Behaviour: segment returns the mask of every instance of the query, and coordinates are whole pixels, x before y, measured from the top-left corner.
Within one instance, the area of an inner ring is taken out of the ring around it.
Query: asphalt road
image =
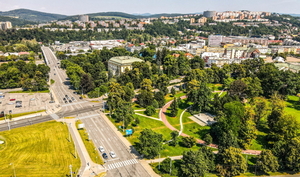
[[[55,80],[55,83],[51,85],[52,95],[55,101],[59,103],[59,110],[52,110],[54,113],[48,112],[53,115],[56,112],[54,117],[61,118],[71,116],[76,117],[84,123],[92,141],[94,142],[96,147],[103,146],[109,157],[104,165],[107,170],[107,176],[116,177],[118,176],[123,177],[138,177],[142,176],[145,177],[150,176],[133,153],[130,148],[124,144],[114,131],[96,111],[102,107],[102,104],[88,101],[78,98],[81,96],[73,92],[75,91],[70,87],[70,83],[65,71],[59,68],[59,62],[49,47],[42,47],[43,52],[46,59],[46,62],[51,69],[49,78]],[[46,121],[53,120],[53,116],[47,115],[48,116],[38,117],[10,122],[11,128],[16,128]],[[0,132],[8,129],[7,123],[3,124],[0,124]],[[117,156],[116,158],[112,158],[109,154],[110,151],[114,151]]]
[[[104,147],[106,154],[107,152],[108,157],[105,161],[105,167],[108,171],[106,176],[116,177],[118,176],[123,177],[137,177],[144,176],[142,177],[150,176],[140,163],[137,158],[137,157],[133,155],[134,151],[129,147],[124,144],[117,135],[110,127],[104,119],[104,118],[99,115],[95,115],[95,116],[87,118],[83,118],[81,119],[84,124],[86,129],[89,134],[90,139],[92,139],[96,147],[99,148],[100,146]],[[116,156],[117,157],[113,158],[108,153],[112,151],[115,152]],[[99,150],[97,151],[102,154]]]

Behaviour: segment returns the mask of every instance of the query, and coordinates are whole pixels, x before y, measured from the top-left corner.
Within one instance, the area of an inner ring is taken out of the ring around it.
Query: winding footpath
[[[167,110],[170,106],[173,101],[174,100],[172,100],[167,103],[161,108],[159,113],[159,117],[168,128],[173,131],[178,131],[180,136],[184,136],[185,137],[190,136],[182,132],[183,130],[183,126],[182,119],[180,122],[181,129],[180,131],[173,127],[168,121],[166,115]],[[243,155],[244,154],[258,155],[262,152],[258,150],[242,150]],[[200,139],[196,139],[197,143],[201,144],[205,144],[205,142],[204,141]],[[211,144],[207,146],[209,146],[214,148],[218,148],[218,145],[214,144]],[[183,99],[187,98],[186,96],[182,96],[179,98]],[[182,117],[183,113],[181,116]],[[179,118],[181,119],[183,118]]]

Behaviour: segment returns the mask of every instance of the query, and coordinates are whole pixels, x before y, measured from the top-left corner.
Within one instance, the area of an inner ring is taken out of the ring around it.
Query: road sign
[[[131,129],[127,129],[126,131],[126,135],[131,135],[133,132],[133,130]]]

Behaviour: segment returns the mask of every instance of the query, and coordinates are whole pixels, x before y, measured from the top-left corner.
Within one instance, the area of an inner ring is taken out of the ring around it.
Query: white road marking
[[[119,168],[124,166],[124,167],[129,165],[138,163],[139,162],[135,159],[130,159],[128,160],[127,160],[119,162],[113,163],[108,165],[108,170],[113,170],[111,169]]]

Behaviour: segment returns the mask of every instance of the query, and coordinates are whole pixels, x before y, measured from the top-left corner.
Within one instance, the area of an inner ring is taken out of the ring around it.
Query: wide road
[[[108,171],[107,176],[114,177],[141,177],[141,176],[145,177],[150,176],[140,163],[136,156],[134,155],[135,151],[132,147],[126,146],[110,126],[109,126],[104,117],[103,117],[98,114],[90,115],[86,113],[79,117],[85,125],[85,127],[89,135],[90,139],[92,139],[96,147],[99,148],[100,146],[104,147],[106,154],[107,152],[108,157],[105,161],[105,167]],[[115,158],[111,157],[108,153],[112,151],[115,152],[116,156]]]
[[[101,117],[98,111],[102,107],[101,103],[90,102],[80,98],[80,95],[75,93],[70,84],[70,82],[64,70],[60,68],[60,62],[53,53],[49,47],[41,47],[44,54],[46,63],[50,68],[50,78],[56,81],[50,87],[52,95],[55,101],[59,103],[59,109],[50,111],[48,116],[39,117],[10,122],[11,128],[14,128],[51,120],[52,118],[57,119],[69,116],[73,116],[79,118],[84,123],[92,141],[94,142],[96,147],[103,146],[109,157],[104,165],[107,170],[107,176],[116,177],[118,176],[123,177],[138,177],[142,176],[145,177],[150,176],[133,153],[130,147],[126,146],[113,130],[112,127],[107,124],[107,118]],[[0,131],[7,130],[7,124],[0,124]],[[110,150],[116,153],[117,158],[112,158],[109,154]]]

